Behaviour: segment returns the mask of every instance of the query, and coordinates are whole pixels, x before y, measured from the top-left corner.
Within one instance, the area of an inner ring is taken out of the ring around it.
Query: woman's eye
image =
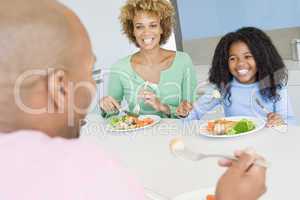
[[[252,58],[252,55],[246,55],[245,58],[248,59]]]
[[[152,28],[156,28],[157,26],[157,24],[152,24],[151,26]]]
[[[142,29],[142,26],[135,26],[135,28],[139,30],[140,29]]]

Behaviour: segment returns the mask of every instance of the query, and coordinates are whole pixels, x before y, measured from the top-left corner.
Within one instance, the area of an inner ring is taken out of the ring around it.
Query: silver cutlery
[[[177,138],[174,138],[170,143],[170,149],[172,153],[176,156],[187,160],[198,161],[208,158],[223,158],[231,160],[237,160],[237,158],[233,156],[229,155],[219,154],[206,154],[198,152],[195,152],[189,149],[184,145],[183,141]],[[267,168],[269,167],[269,163],[267,161],[261,160],[257,160],[255,161],[255,165],[256,165]]]
[[[263,105],[259,100],[258,98],[255,98],[255,101],[257,104],[262,110],[264,112],[267,114],[270,113]]]
[[[287,123],[283,123],[283,124],[275,126],[269,127],[272,128],[277,131],[281,133],[285,133],[287,129]],[[267,110],[259,100],[258,98],[255,98],[255,101],[257,104],[262,110],[264,112],[267,114],[268,114],[271,112]]]
[[[145,199],[158,200],[170,200],[170,198],[162,195],[156,192],[155,192],[152,190],[148,188],[144,187],[145,196],[148,197]]]
[[[118,115],[121,115],[123,113],[130,116],[136,117],[140,116],[139,115],[133,112],[128,111],[128,109],[126,108],[119,108],[118,111]]]

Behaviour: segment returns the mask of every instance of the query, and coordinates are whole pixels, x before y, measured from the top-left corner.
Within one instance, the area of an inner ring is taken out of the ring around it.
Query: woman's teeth
[[[240,70],[237,71],[239,75],[243,75],[242,76],[247,74],[249,71],[250,70],[244,69]]]
[[[143,40],[146,45],[152,44],[151,43],[153,40],[153,38],[148,38],[150,39],[143,39]]]

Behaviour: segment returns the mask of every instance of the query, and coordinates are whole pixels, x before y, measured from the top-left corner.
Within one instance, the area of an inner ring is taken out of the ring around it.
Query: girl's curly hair
[[[281,99],[276,90],[286,86],[288,79],[288,73],[285,65],[282,59],[268,35],[258,28],[252,27],[244,27],[234,32],[231,32],[222,37],[215,50],[212,63],[212,66],[209,72],[209,82],[216,85],[231,105],[230,81],[232,81],[233,77],[229,70],[228,59],[229,61],[229,50],[232,44],[238,42],[242,42],[246,44],[251,52],[256,63],[257,70],[256,79],[259,83],[260,93],[265,100],[269,100],[275,102]]]
[[[162,33],[160,41],[160,45],[165,44],[168,40],[172,32],[172,30],[175,25],[175,9],[169,1],[165,0],[128,0],[125,5],[121,9],[121,13],[119,17],[122,27],[123,32],[128,38],[132,42],[138,47],[139,47],[137,43],[136,39],[134,35],[134,29],[133,20],[137,12],[145,12],[160,17],[160,24],[162,29]]]

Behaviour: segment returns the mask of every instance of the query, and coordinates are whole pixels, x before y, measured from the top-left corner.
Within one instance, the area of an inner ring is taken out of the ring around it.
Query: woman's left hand
[[[191,111],[192,111],[193,107],[193,105],[189,102],[186,100],[184,100],[184,102],[183,100],[177,108],[176,111],[176,115],[183,118],[188,116]]]
[[[156,94],[147,90],[141,90],[139,94],[139,98],[143,99],[145,103],[149,105],[155,109],[156,111],[161,112],[165,112],[165,105],[161,103],[159,98],[157,98]]]
[[[267,118],[267,127],[271,127],[283,125],[285,123],[281,116],[279,114],[272,112],[270,113],[268,113]]]

